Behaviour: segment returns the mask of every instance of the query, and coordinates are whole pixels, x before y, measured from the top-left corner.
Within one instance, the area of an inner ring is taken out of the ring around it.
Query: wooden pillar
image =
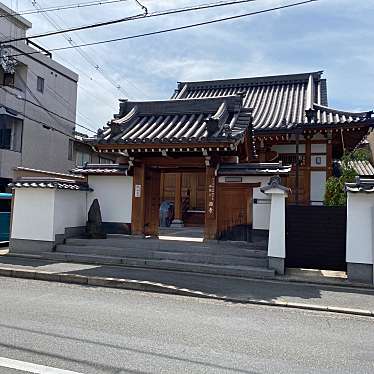
[[[150,236],[158,236],[159,223],[160,201],[160,179],[161,173],[157,170],[147,169],[145,173],[145,189],[144,193],[145,197],[145,216],[144,231],[145,235]]]
[[[310,203],[311,181],[311,141],[310,137],[306,137],[305,140],[305,162],[304,187],[304,191],[303,202],[308,204]]]
[[[217,179],[215,175],[215,167],[210,166],[206,167],[205,180],[205,223],[204,240],[212,240],[216,239],[217,233],[217,216],[216,212],[217,208]]]
[[[144,235],[145,215],[145,195],[144,191],[145,183],[145,168],[144,164],[134,165],[133,188],[132,207],[132,211],[131,230],[133,235]]]
[[[332,142],[331,135],[330,135],[327,142],[327,150],[326,161],[327,173],[326,177],[328,178],[332,176],[333,174],[333,147]]]
[[[184,226],[182,218],[182,173],[176,173],[175,195],[174,210],[174,219],[171,225],[171,227],[182,227]]]

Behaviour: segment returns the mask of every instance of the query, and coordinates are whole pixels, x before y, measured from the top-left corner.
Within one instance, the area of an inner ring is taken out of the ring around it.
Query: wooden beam
[[[311,140],[308,136],[306,139],[305,148],[305,171],[304,178],[305,178],[303,202],[305,203],[309,203],[310,201],[310,193],[311,187],[310,189],[311,181]]]
[[[176,178],[175,197],[175,220],[182,221],[182,173],[176,173]]]
[[[133,186],[132,209],[132,214],[131,227],[133,235],[144,235],[145,215],[145,164],[139,164],[134,166]]]
[[[333,174],[333,152],[332,141],[330,138],[327,143],[327,154],[326,158],[327,174],[327,178],[331,177]]]

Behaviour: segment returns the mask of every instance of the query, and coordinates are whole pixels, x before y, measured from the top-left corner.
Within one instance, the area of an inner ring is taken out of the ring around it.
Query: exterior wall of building
[[[54,236],[56,239],[56,235],[65,235],[65,228],[83,228],[86,226],[87,216],[87,192],[81,191],[57,190],[55,195],[54,212]]]
[[[10,240],[10,252],[17,253],[22,253],[39,254],[46,251],[50,251],[54,248],[55,244],[61,243],[65,237],[83,233],[85,229],[87,217],[87,196],[88,192],[83,191],[60,190],[40,188],[16,188],[14,191],[15,195],[12,216],[12,224]]]
[[[89,185],[94,191],[89,194],[87,209],[89,209],[94,199],[97,198],[100,204],[103,223],[104,222],[123,224],[123,223],[130,224],[132,219],[132,202],[133,178],[129,176],[108,176],[104,175],[93,176],[89,175],[88,180]]]
[[[332,170],[332,154],[329,155],[328,140],[319,134],[315,134],[314,136],[307,138],[303,136],[300,137],[299,152],[300,165],[299,170],[299,202],[306,204],[318,205],[322,205],[324,200],[325,188],[326,181]],[[276,143],[271,146],[272,157],[276,156],[276,151],[278,154],[278,158],[283,161],[283,164],[292,164],[293,166],[290,176],[284,179],[284,184],[291,188],[291,192],[288,199],[290,204],[295,201],[296,181],[296,141],[294,137],[291,137],[287,144],[284,140],[281,145]]]
[[[374,241],[374,193],[352,193],[348,192],[347,205],[347,236],[346,259],[348,266],[348,278],[351,280],[368,282],[373,283]]]
[[[43,241],[51,242],[54,241],[54,231],[53,227],[54,223],[54,204],[56,191],[52,189],[47,190],[43,189],[29,188],[31,189],[15,189],[12,225],[11,234],[11,239]]]
[[[0,166],[0,177],[9,178],[9,166],[13,167],[22,166],[51,171],[66,172],[75,165],[73,158],[69,156],[69,139],[73,139],[73,132],[75,128],[78,76],[43,53],[35,53],[35,48],[27,45],[25,41],[19,41],[11,44],[8,51],[18,55],[14,82],[14,86],[0,86],[0,112],[10,116],[9,111],[23,123],[22,140],[22,147],[17,152],[22,153],[22,157],[7,157],[9,165],[3,170]],[[26,30],[32,26],[28,21],[21,17],[3,17],[0,26],[0,38],[5,40],[26,35]],[[9,14],[13,11],[0,4],[0,13]],[[38,88],[38,77],[44,81],[43,93]],[[0,68],[0,80],[4,72]],[[10,150],[1,151],[10,154]]]
[[[13,151],[0,149],[0,174],[1,178],[13,179],[11,178],[13,178],[14,170],[13,170],[15,166],[19,166],[21,163],[21,159],[22,157],[20,152]]]

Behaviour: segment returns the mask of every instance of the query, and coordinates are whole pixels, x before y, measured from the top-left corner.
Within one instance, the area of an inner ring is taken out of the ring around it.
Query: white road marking
[[[51,367],[47,366],[39,365],[27,362],[21,361],[0,357],[0,367],[4,367],[18,370],[23,371],[28,373],[41,374],[83,374],[77,372],[66,370]]]

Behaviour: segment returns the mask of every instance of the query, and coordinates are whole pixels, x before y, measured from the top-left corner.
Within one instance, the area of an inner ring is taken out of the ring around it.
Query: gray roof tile
[[[327,89],[326,80],[321,78],[322,72],[315,72],[311,73],[238,79],[195,82],[179,82],[178,88],[173,96],[174,99],[211,97],[217,98],[240,93],[244,95],[244,106],[253,109],[253,127],[255,131],[284,129],[286,131],[296,125],[333,125],[357,123],[364,123],[371,117],[368,112],[358,113],[337,110],[327,107]],[[307,109],[313,109],[314,118],[309,121],[306,115]]]
[[[250,126],[252,121],[251,110],[242,106],[243,100],[239,94],[220,98],[187,99],[147,102],[133,102],[125,101],[121,103],[120,113],[99,136],[99,143],[132,143],[136,144],[147,143],[178,143],[201,142],[234,140],[241,138]]]

